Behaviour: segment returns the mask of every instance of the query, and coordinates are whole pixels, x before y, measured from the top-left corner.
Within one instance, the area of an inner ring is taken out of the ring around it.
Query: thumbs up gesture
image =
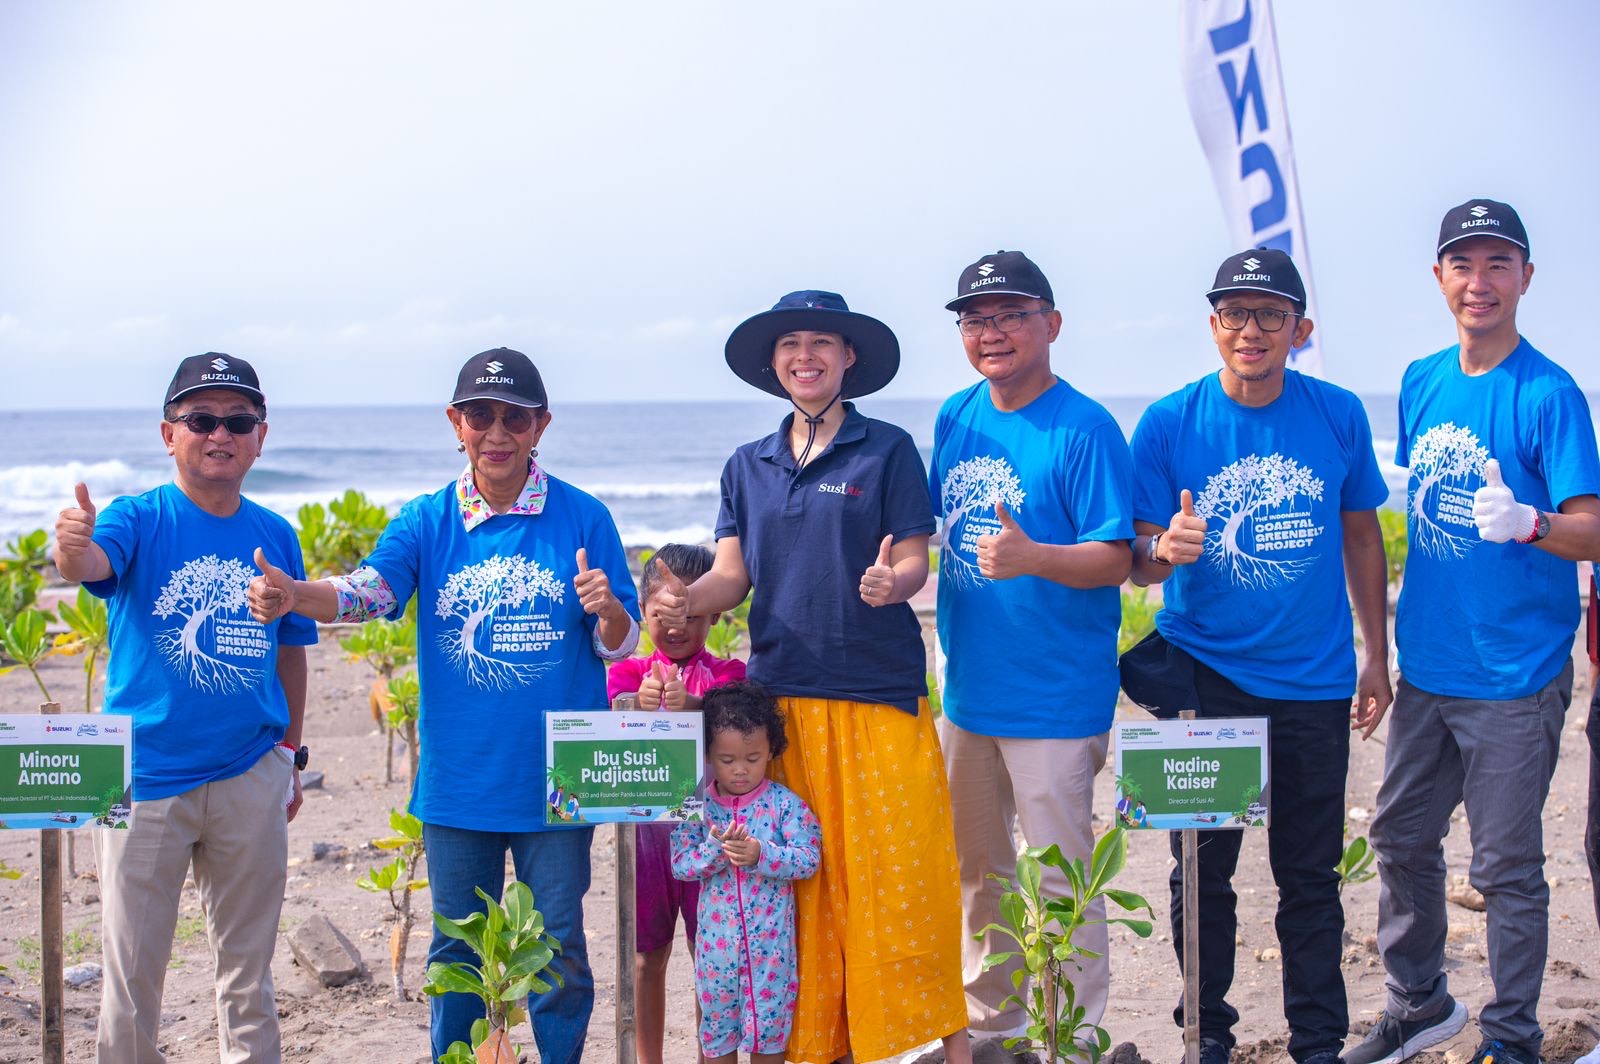
[[[1475,492],[1473,502],[1473,518],[1482,540],[1499,543],[1515,540],[1522,543],[1531,542],[1537,526],[1537,512],[1534,507],[1517,502],[1512,491],[1505,485],[1498,460],[1490,459],[1485,465],[1484,474],[1485,484]]]
[[[575,557],[577,571],[573,582],[580,604],[586,613],[591,615],[608,616],[621,609],[621,605],[611,591],[608,577],[603,569],[589,567],[586,548],[578,548]]]
[[[655,661],[641,678],[638,690],[638,708],[642,710],[655,710],[662,707],[666,677],[661,661]]]
[[[1192,492],[1188,489],[1183,489],[1180,494],[1180,510],[1171,517],[1167,530],[1159,534],[1159,540],[1155,549],[1156,561],[1175,566],[1193,564],[1203,554],[1208,523],[1195,512]]]
[[[56,525],[56,550],[59,557],[70,559],[84,558],[89,554],[96,521],[96,509],[91,501],[86,483],[78,482],[75,487],[76,506],[61,510]]]
[[[860,581],[860,597],[867,605],[876,608],[893,602],[897,575],[890,563],[890,554],[893,543],[893,535],[883,537],[875,562],[865,570]]]
[[[259,547],[254,550],[254,561],[262,575],[252,578],[246,592],[247,604],[253,617],[260,623],[267,624],[288,613],[294,608],[296,596],[294,579],[286,572],[269,562],[263,550]]]
[[[1032,572],[1031,558],[1036,544],[1019,526],[1003,501],[995,501],[995,515],[1001,526],[1000,532],[981,536],[976,539],[976,551],[979,570],[984,577],[996,580],[1009,579]]]
[[[657,571],[658,583],[652,594],[651,607],[657,619],[667,627],[669,633],[680,633],[686,628],[688,613],[688,598],[687,587],[657,555],[652,561]]]

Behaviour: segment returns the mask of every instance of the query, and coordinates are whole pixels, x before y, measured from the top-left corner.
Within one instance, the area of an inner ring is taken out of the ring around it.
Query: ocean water
[[[734,447],[773,431],[788,408],[776,399],[744,402],[561,403],[540,447],[540,462],[548,471],[597,496],[611,509],[625,543],[633,546],[709,539],[717,515],[721,466]],[[327,500],[353,487],[392,510],[414,496],[436,489],[459,474],[463,461],[441,405],[424,406],[271,408],[265,451],[246,480],[246,494],[292,520],[302,503]],[[159,440],[158,410],[73,411],[0,412],[0,532],[6,539],[35,528],[52,529],[58,510],[73,503],[73,483],[84,480],[99,506],[120,494],[137,493],[170,479],[172,465]],[[911,433],[927,461],[939,399],[868,399],[858,404],[862,413],[898,424]],[[1362,397],[1372,423],[1375,453],[1391,490],[1391,506],[1403,499],[1405,472],[1393,466],[1396,414],[1394,395]],[[1130,436],[1150,398],[1113,397],[1100,399]]]

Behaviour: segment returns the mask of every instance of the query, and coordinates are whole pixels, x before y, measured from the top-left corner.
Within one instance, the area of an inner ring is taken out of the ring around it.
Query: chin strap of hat
[[[817,414],[813,415],[808,413],[795,402],[794,405],[797,412],[805,416],[804,420],[808,427],[808,434],[806,443],[797,460],[796,468],[791,480],[797,477],[805,466],[814,444],[818,428],[827,413],[835,403],[839,402],[842,396],[842,388]]]

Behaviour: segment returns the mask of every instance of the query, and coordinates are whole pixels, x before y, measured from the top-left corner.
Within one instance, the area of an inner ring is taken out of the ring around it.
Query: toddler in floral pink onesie
[[[713,778],[707,789],[704,822],[683,822],[672,831],[672,875],[701,882],[696,949],[696,983],[701,1010],[700,1043],[708,1064],[732,1064],[740,1050],[750,1053],[754,1064],[780,1064],[792,1026],[797,992],[794,907],[791,881],[811,877],[821,861],[820,826],[808,806],[790,790],[766,778],[767,762],[784,750],[784,721],[774,698],[757,684],[737,683],[710,689],[703,698],[708,759]]]

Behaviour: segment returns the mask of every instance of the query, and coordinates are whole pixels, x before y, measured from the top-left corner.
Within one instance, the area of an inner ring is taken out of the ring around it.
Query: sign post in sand
[[[41,1060],[48,1064],[64,1064],[64,1025],[62,866],[61,830],[85,826],[127,828],[130,809],[129,784],[131,777],[131,717],[116,715],[64,715],[58,702],[41,703],[39,716],[0,715],[0,829],[39,829],[40,862],[41,1014]]]
[[[1199,1063],[1198,831],[1267,827],[1269,813],[1268,726],[1267,718],[1197,718],[1193,710],[1184,710],[1177,720],[1131,721],[1118,723],[1115,767],[1118,821],[1130,830],[1180,830],[1181,837],[1184,996],[1183,1001],[1185,1064]]]

